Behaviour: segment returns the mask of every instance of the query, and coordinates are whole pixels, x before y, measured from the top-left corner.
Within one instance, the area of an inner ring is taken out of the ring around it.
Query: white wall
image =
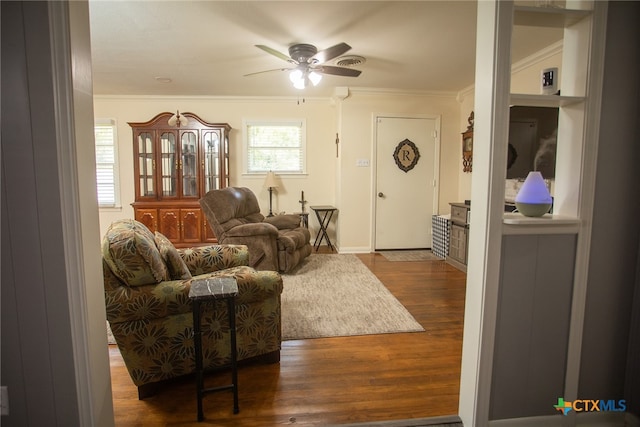
[[[439,194],[438,213],[447,213],[449,209],[448,202],[457,201],[458,193],[457,152],[459,148],[460,132],[458,123],[459,107],[454,93],[436,93],[414,94],[359,90],[350,88],[350,96],[343,101],[341,107],[341,126],[340,163],[341,189],[340,196],[336,203],[339,210],[338,244],[342,251],[357,252],[371,250],[372,234],[373,185],[374,163],[370,168],[356,167],[356,159],[374,159],[374,116],[379,115],[440,116],[441,120]]]
[[[133,218],[133,209],[130,205],[134,200],[133,142],[131,129],[127,122],[141,122],[148,121],[160,112],[171,111],[192,112],[206,121],[217,123],[229,123],[233,129],[230,133],[230,185],[235,186],[245,186],[252,189],[257,195],[263,214],[268,214],[269,198],[267,189],[263,187],[264,176],[243,176],[243,134],[242,125],[244,119],[305,119],[307,130],[307,176],[280,176],[282,185],[273,196],[273,212],[300,212],[300,194],[304,191],[307,207],[314,204],[334,204],[334,197],[336,160],[335,155],[335,106],[330,98],[307,99],[303,103],[294,98],[260,98],[168,97],[108,97],[94,96],[95,118],[115,119],[117,127],[118,153],[121,209],[101,209],[100,216],[101,232],[103,236],[110,223],[120,218]],[[312,229],[317,228],[315,220],[310,219]]]
[[[336,93],[349,94],[345,99],[313,98],[302,101],[296,98],[94,96],[95,117],[101,119],[114,119],[117,125],[121,209],[101,209],[100,214],[100,227],[102,236],[110,223],[117,219],[134,217],[130,203],[134,202],[133,163],[133,146],[131,129],[127,122],[144,122],[164,111],[193,112],[206,121],[229,123],[233,129],[230,134],[231,185],[250,187],[256,194],[264,214],[268,213],[268,192],[263,186],[263,178],[243,175],[243,142],[242,125],[243,119],[305,119],[307,126],[307,175],[300,177],[282,177],[283,186],[274,197],[274,212],[294,212],[300,210],[300,192],[304,191],[307,206],[322,204],[334,205],[340,210],[330,227],[330,234],[341,251],[366,252],[372,249],[373,162],[369,168],[356,167],[356,159],[374,159],[373,117],[377,114],[402,115],[434,115],[441,117],[439,198],[438,214],[450,213],[449,202],[459,202],[471,198],[472,173],[463,173],[461,134],[466,130],[468,117],[474,106],[474,87],[469,87],[458,93],[410,93],[352,88],[338,88]],[[557,66],[561,70],[561,45],[513,65],[511,91],[521,93],[539,93],[540,71],[544,68]],[[315,215],[310,213],[310,226],[313,236],[318,228]],[[340,136],[339,155],[336,158],[336,132]]]
[[[132,128],[126,123],[147,121],[162,111],[177,111],[197,113],[205,121],[229,123],[233,129],[230,134],[231,185],[249,187],[257,194],[263,213],[268,213],[268,192],[263,186],[264,177],[243,176],[243,142],[242,125],[243,119],[279,119],[302,118],[306,120],[307,132],[307,175],[300,177],[281,177],[283,186],[274,197],[274,212],[292,212],[300,210],[300,192],[304,191],[307,207],[314,205],[335,205],[340,210],[330,229],[332,241],[336,234],[336,228],[340,230],[338,247],[369,252],[371,237],[371,168],[355,167],[355,158],[371,158],[373,146],[372,119],[374,113],[397,114],[438,115],[442,121],[439,212],[448,212],[448,202],[458,200],[457,168],[449,166],[457,162],[460,134],[458,115],[459,109],[454,93],[422,95],[358,91],[342,102],[327,98],[306,99],[303,103],[294,98],[251,98],[94,96],[94,114],[97,119],[114,119],[117,125],[118,151],[121,209],[102,209],[100,213],[100,228],[103,236],[110,223],[117,219],[133,217],[133,210],[130,205],[134,200]],[[310,215],[310,226],[313,236],[319,227],[313,211]],[[336,157],[336,133],[340,134],[340,156]]]

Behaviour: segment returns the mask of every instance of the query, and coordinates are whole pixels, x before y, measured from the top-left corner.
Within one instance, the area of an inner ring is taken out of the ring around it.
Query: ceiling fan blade
[[[340,76],[353,77],[358,77],[362,71],[353,69],[326,65],[327,66],[323,66],[315,67],[314,70],[318,71],[325,74],[336,75]]]
[[[257,47],[268,53],[281,59],[288,62],[296,64],[298,63],[292,59],[287,55],[286,55],[267,46],[263,45],[254,45]]]
[[[277,71],[287,71],[291,69],[287,68],[279,68],[277,69],[265,70],[263,71],[246,74],[244,75],[245,77],[250,76]]]
[[[323,63],[331,60],[343,54],[351,49],[351,46],[345,43],[341,43],[323,50],[315,54],[311,59],[316,60],[320,63]]]

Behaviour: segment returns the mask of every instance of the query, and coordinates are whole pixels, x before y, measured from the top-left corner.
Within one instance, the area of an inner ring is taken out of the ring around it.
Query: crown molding
[[[555,55],[563,52],[563,41],[561,40],[557,42],[511,65],[511,74],[521,71]]]
[[[352,87],[348,88],[350,94],[371,95],[392,95],[409,96],[432,97],[455,98],[458,92],[453,91],[433,91],[411,90],[405,90],[389,88]]]
[[[244,103],[251,102],[262,103],[266,102],[275,103],[332,103],[332,97],[279,96],[198,96],[164,95],[106,95],[94,94],[94,99],[101,100],[162,101],[168,100],[170,101],[181,100],[227,102],[240,102]]]

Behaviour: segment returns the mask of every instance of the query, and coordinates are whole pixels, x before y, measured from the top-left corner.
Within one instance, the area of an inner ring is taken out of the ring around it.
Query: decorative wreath
[[[418,161],[420,157],[418,148],[411,140],[405,139],[399,143],[395,149],[393,156],[396,163],[399,168],[405,172],[405,173],[414,168]]]

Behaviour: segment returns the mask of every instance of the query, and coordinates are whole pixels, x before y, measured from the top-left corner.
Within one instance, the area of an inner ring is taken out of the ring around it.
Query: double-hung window
[[[97,191],[99,207],[117,207],[119,204],[119,195],[117,183],[117,166],[116,162],[117,156],[116,128],[114,120],[96,120],[94,127],[95,135],[96,169]]]
[[[306,142],[306,126],[304,120],[281,120],[277,121],[244,121],[245,149],[246,156],[245,158],[246,174],[261,174],[271,171],[281,174],[306,174],[306,166],[305,150]]]

